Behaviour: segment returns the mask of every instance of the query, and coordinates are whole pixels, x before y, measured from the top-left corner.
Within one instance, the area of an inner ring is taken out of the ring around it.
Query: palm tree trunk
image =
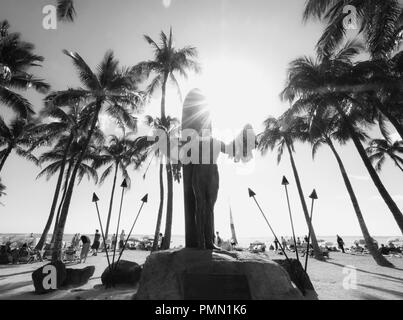
[[[52,234],[51,243],[54,244],[55,240],[56,233],[58,224],[60,217],[61,210],[65,199],[68,187],[68,183],[70,178],[71,171],[74,163],[74,157],[73,157],[69,160],[69,164],[67,172],[65,178],[64,188],[63,192],[62,197],[59,204],[58,209],[56,216],[53,233]]]
[[[163,209],[164,199],[164,194],[163,175],[164,169],[163,164],[160,164],[159,176],[160,186],[160,201],[156,226],[153,244],[152,251],[156,251],[158,248],[158,240],[161,226]]]
[[[356,214],[362,232],[368,250],[378,265],[388,267],[394,267],[378,250],[375,245],[371,237],[362,214],[356,197],[349,178],[343,163],[332,142],[331,139],[327,138],[326,141],[333,153],[336,158],[346,187]]]
[[[65,201],[64,201],[56,233],[55,243],[55,247],[52,256],[52,261],[62,260],[62,247],[63,237],[65,225],[67,218],[70,204],[76,179],[77,173],[82,162],[95,129],[98,120],[98,116],[102,106],[102,102],[98,100],[96,104],[96,109],[88,135],[83,148],[75,165],[70,179],[68,189],[66,195]]]
[[[311,243],[313,247],[314,255],[315,258],[319,260],[324,260],[324,258],[320,249],[318,245],[317,239],[312,225],[310,219],[310,217],[305,200],[298,173],[293,156],[289,143],[286,143],[289,154],[292,167],[297,187],[302,207],[308,227],[311,238]]]
[[[167,206],[166,221],[165,232],[164,236],[163,249],[166,250],[170,248],[171,238],[172,225],[173,211],[173,182],[172,167],[168,158],[168,164],[166,165],[167,181]]]
[[[0,172],[1,172],[3,167],[13,148],[12,146],[8,146],[7,150],[2,159],[1,158],[0,168]]]
[[[163,124],[165,124],[166,116],[166,112],[165,108],[166,102],[166,87],[168,76],[167,74],[164,74],[164,77],[162,85],[162,89],[161,106],[161,119]]]
[[[112,188],[110,201],[108,214],[106,226],[105,233],[105,240],[108,239],[108,234],[110,222],[112,210],[113,204],[114,195],[116,183],[117,176],[118,170],[118,163],[115,163],[115,170],[113,184]]]
[[[381,196],[389,208],[397,223],[403,235],[403,215],[402,213],[390,195],[380,179],[377,173],[368,157],[364,148],[353,127],[341,107],[337,106],[338,111],[343,118],[347,125],[350,134],[354,144],[361,158]]]
[[[60,170],[53,199],[51,208],[48,219],[42,234],[39,241],[35,248],[36,249],[41,251],[45,242],[50,228],[52,223],[57,204],[61,187],[66,163],[67,157],[70,147],[71,144],[73,140],[73,136],[74,135],[70,134],[69,140],[64,153]]]
[[[379,111],[385,116],[394,127],[397,131],[401,138],[402,140],[403,138],[403,128],[402,124],[398,121],[398,119],[389,112],[388,108],[381,103],[379,103],[377,107],[378,107]]]

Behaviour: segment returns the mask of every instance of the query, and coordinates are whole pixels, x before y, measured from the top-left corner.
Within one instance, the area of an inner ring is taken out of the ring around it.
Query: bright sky
[[[318,22],[302,23],[303,0],[270,1],[264,0],[115,0],[76,0],[77,18],[73,24],[59,24],[57,30],[42,29],[42,8],[52,0],[2,0],[0,6],[0,20],[8,19],[14,31],[21,32],[24,39],[36,44],[37,52],[46,58],[43,67],[34,71],[49,82],[55,91],[79,84],[70,60],[62,53],[62,49],[77,51],[93,67],[100,62],[106,50],[113,49],[121,64],[128,66],[152,58],[152,51],[141,36],[146,33],[156,40],[161,30],[173,28],[176,46],[192,45],[198,48],[204,74],[180,80],[183,97],[193,87],[199,87],[207,94],[211,104],[214,129],[222,133],[231,132],[235,135],[244,124],[251,123],[259,133],[263,120],[270,115],[279,116],[288,106],[280,102],[279,94],[284,86],[288,62],[302,55],[311,55],[323,28]],[[291,231],[284,190],[280,183],[283,174],[290,182],[289,189],[296,233],[302,235],[308,233],[294,181],[288,156],[285,154],[280,165],[276,164],[276,153],[269,153],[264,157],[257,155],[249,165],[236,165],[225,162],[220,168],[220,189],[215,211],[216,228],[224,238],[230,237],[229,216],[229,203],[231,204],[238,237],[272,236],[255,205],[247,196],[247,187],[253,189],[278,235],[290,235]],[[306,198],[315,187],[320,197],[315,206],[314,227],[318,235],[361,235],[358,223],[335,160],[329,149],[325,147],[317,154],[316,161],[312,161],[310,145],[296,145],[296,161]],[[41,232],[48,217],[56,180],[35,179],[40,169],[13,154],[6,163],[2,175],[8,194],[2,201],[6,206],[0,206],[0,233],[18,233]],[[377,191],[353,146],[347,145],[339,149],[350,176],[369,229],[373,235],[400,235],[399,230],[392,216]],[[150,168],[147,180],[141,179],[145,169],[132,173],[132,189],[126,194],[122,216],[122,225],[125,230],[129,229],[140,205],[140,197],[149,192],[149,201],[133,232],[137,234],[153,234],[157,215],[159,197],[157,165]],[[110,178],[101,187],[85,181],[75,189],[65,233],[92,233],[98,225],[95,209],[90,201],[93,190],[99,195],[101,213],[105,221],[112,182]],[[400,180],[401,172],[389,162],[382,171],[381,178],[399,206],[403,206],[403,195]],[[184,235],[184,228],[182,186],[175,183],[173,234]],[[171,88],[168,100],[168,113],[174,116],[181,116],[181,106],[175,90]],[[42,106],[42,96],[32,91],[25,95],[31,99],[38,112]],[[116,194],[112,229],[116,228],[120,194],[120,189]],[[154,116],[158,111],[159,95],[145,111]],[[1,106],[0,113],[7,118],[11,113]]]

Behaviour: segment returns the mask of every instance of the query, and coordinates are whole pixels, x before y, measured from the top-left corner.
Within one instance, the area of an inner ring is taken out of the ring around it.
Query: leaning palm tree
[[[125,134],[124,132],[123,136],[119,137],[115,135],[110,136],[109,144],[101,148],[100,151],[101,155],[96,158],[93,165],[95,169],[99,169],[102,166],[107,165],[107,167],[102,174],[100,180],[101,185],[113,171],[113,180],[111,193],[105,233],[105,239],[108,239],[109,228],[113,205],[117,177],[119,169],[120,169],[122,176],[126,181],[129,187],[131,180],[126,168],[133,163],[135,159],[133,155],[133,148],[135,148],[135,141],[130,138],[131,134]],[[139,165],[139,161],[135,161],[137,166]]]
[[[379,172],[382,168],[385,162],[387,157],[391,159],[398,168],[403,172],[403,141],[398,141],[392,142],[389,136],[385,136],[384,139],[372,139],[366,151],[371,161],[375,165],[375,169]]]
[[[0,22],[0,103],[12,109],[19,117],[26,118],[34,113],[33,106],[30,102],[14,90],[25,91],[32,87],[40,93],[45,93],[49,90],[50,86],[42,80],[35,77],[29,70],[32,67],[39,66],[44,59],[43,57],[35,54],[34,51],[35,48],[33,44],[22,40],[20,33],[9,33],[10,24],[6,20]]]
[[[144,37],[146,41],[154,50],[154,60],[142,62],[133,68],[133,72],[149,78],[152,73],[154,77],[147,88],[147,92],[149,96],[153,95],[157,89],[161,88],[162,95],[161,98],[160,118],[163,126],[168,127],[166,112],[166,92],[168,81],[172,82],[176,87],[180,95],[179,84],[174,74],[178,74],[186,78],[189,70],[199,72],[200,68],[195,59],[197,58],[197,48],[188,46],[180,49],[175,48],[173,41],[172,28],[167,36],[162,30],[160,36],[160,43],[158,43],[150,37],[146,35]],[[173,172],[169,157],[167,157],[166,171],[167,175],[167,218],[168,224],[166,225],[164,245],[165,249],[168,249],[170,245],[170,240],[173,205]]]
[[[333,52],[346,36],[347,28],[346,20],[350,17],[358,21],[355,21],[360,34],[362,34],[367,44],[368,50],[373,59],[384,59],[397,47],[397,41],[401,40],[401,34],[403,30],[403,13],[402,6],[398,0],[327,0],[307,0],[303,16],[305,21],[310,18],[316,18],[323,20],[327,23],[327,27],[320,39],[317,46],[319,55]],[[349,8],[356,12],[347,12]]]
[[[354,209],[368,250],[377,264],[381,266],[394,267],[378,250],[370,234],[361,211],[359,203],[342,160],[334,145],[333,141],[337,141],[339,144],[344,145],[350,140],[350,136],[349,132],[346,128],[345,124],[338,114],[328,110],[323,111],[325,112],[306,116],[306,120],[309,125],[308,126],[307,139],[312,143],[312,156],[314,158],[319,148],[323,145],[327,145],[331,150],[336,159],[345,185]],[[351,113],[348,118],[354,126],[356,133],[360,140],[364,141],[368,138],[364,131],[360,128],[359,123],[362,115]]]
[[[288,72],[288,78],[286,87],[282,94],[282,100],[288,100],[292,105],[292,114],[298,114],[302,111],[312,114],[329,108],[335,110],[343,120],[352,140],[371,178],[392,214],[403,234],[403,214],[383,184],[366,153],[365,149],[360,139],[357,135],[353,125],[350,121],[348,115],[354,110],[361,110],[362,117],[370,124],[371,120],[368,115],[366,100],[361,98],[362,93],[349,89],[349,85],[355,83],[352,70],[354,66],[350,59],[356,54],[356,50],[344,50],[340,52],[328,55],[323,59],[315,61],[311,58],[305,57],[297,59],[291,63]]]
[[[277,159],[278,163],[281,161],[284,149],[287,149],[289,156],[298,191],[304,215],[310,232],[315,258],[320,260],[324,259],[316,238],[316,235],[312,226],[304,195],[296,165],[293,154],[295,152],[294,147],[294,141],[304,139],[304,134],[302,128],[305,125],[298,118],[292,118],[286,119],[285,115],[284,115],[278,119],[271,117],[267,118],[264,123],[264,131],[258,136],[258,147],[262,154],[266,153],[268,149],[274,150],[277,146]]]
[[[130,76],[127,72],[123,71],[118,68],[118,62],[111,51],[107,52],[104,58],[94,73],[81,56],[77,53],[65,51],[63,52],[71,58],[84,88],[71,89],[55,92],[47,97],[46,104],[51,107],[63,106],[73,101],[85,101],[89,103],[86,109],[88,111],[86,116],[89,126],[89,130],[85,136],[82,151],[77,159],[72,172],[63,204],[56,234],[55,249],[52,260],[61,260],[61,248],[65,224],[66,222],[75,184],[76,177],[90,142],[97,127],[98,119],[102,109],[108,114],[129,126],[136,125],[130,112],[134,111],[139,101],[140,96],[135,90],[137,89]]]
[[[14,149],[17,155],[35,163],[38,164],[38,160],[32,153],[30,149],[37,141],[40,135],[37,130],[38,128],[38,120],[29,120],[18,118],[13,119],[9,125],[6,124],[4,120],[0,116],[0,148],[4,147],[0,152],[0,173],[3,168],[6,161]]]
[[[63,176],[66,174],[65,169],[67,162],[67,158],[70,152],[71,146],[74,140],[79,137],[79,133],[80,127],[87,124],[82,123],[80,113],[82,108],[77,104],[73,104],[64,108],[46,108],[41,112],[41,116],[45,118],[50,118],[54,120],[50,123],[44,125],[47,135],[52,138],[46,142],[49,143],[53,140],[59,139],[52,152],[62,153],[63,157],[60,160],[59,172],[54,194],[48,218],[41,236],[36,246],[36,250],[41,250],[45,242],[54,217],[62,185]],[[42,164],[48,157],[43,156],[38,160]],[[81,128],[81,130],[85,130],[87,128]]]

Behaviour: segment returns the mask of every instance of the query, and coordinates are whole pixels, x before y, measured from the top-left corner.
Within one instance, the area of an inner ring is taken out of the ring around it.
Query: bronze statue
[[[214,244],[214,208],[217,198],[219,187],[219,176],[217,164],[217,159],[220,152],[225,153],[237,161],[241,160],[245,162],[251,159],[251,152],[255,147],[255,138],[253,130],[250,125],[245,126],[241,134],[233,141],[227,145],[212,136],[212,126],[206,100],[199,89],[194,89],[187,96],[184,102],[182,122],[182,133],[187,130],[194,130],[197,134],[187,144],[193,144],[193,148],[186,148],[194,151],[198,149],[199,151],[197,156],[192,158],[192,163],[182,164],[183,168],[184,201],[185,211],[185,226],[186,248],[213,249],[218,249]],[[191,156],[191,152],[189,150],[186,155]]]

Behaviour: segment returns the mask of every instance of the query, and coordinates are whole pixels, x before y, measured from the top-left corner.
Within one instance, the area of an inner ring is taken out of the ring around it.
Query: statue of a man
[[[227,145],[212,136],[211,120],[206,101],[200,90],[194,89],[187,96],[184,102],[182,124],[182,138],[190,136],[190,140],[181,147],[180,156],[183,168],[184,199],[185,211],[185,225],[186,247],[204,249],[218,249],[214,244],[214,208],[217,198],[219,186],[219,176],[217,164],[217,160],[220,153],[226,153],[236,161],[249,161],[252,157],[252,151],[255,147],[255,135],[251,126],[247,125],[234,141]],[[182,159],[187,158],[192,160],[185,163]]]

